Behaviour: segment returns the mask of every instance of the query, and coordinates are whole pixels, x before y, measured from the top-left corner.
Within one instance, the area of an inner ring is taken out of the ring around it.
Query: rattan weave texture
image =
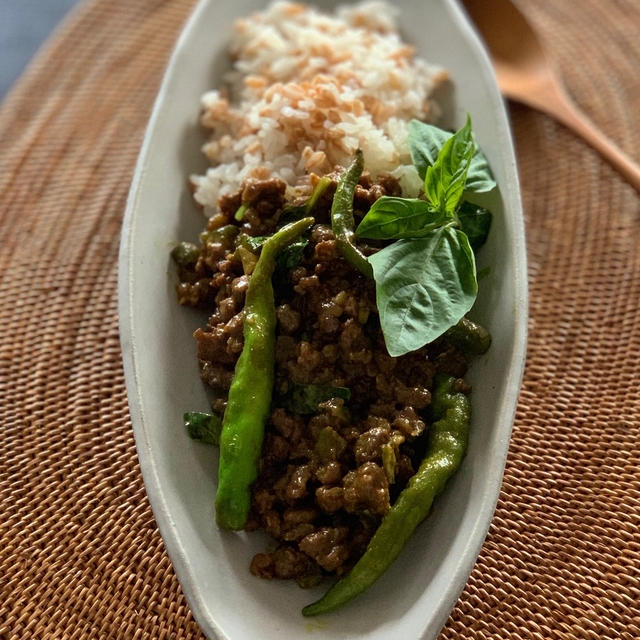
[[[80,7],[41,52],[0,109],[0,640],[203,639],[181,592],[152,517],[137,464],[124,387],[117,326],[116,270],[120,225],[133,168],[163,67],[193,0],[94,0]],[[528,362],[501,496],[489,535],[470,579],[440,639],[640,638],[640,198],[579,140],[546,117],[515,105],[511,110],[520,168],[527,225],[531,310]],[[635,0],[534,0],[523,7],[557,52],[570,89],[585,110],[632,156],[640,157],[640,4]]]

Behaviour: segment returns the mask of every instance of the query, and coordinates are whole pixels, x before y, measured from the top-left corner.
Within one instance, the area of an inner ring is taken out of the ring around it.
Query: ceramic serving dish
[[[490,266],[490,276],[483,280],[473,316],[490,329],[495,339],[489,353],[474,363],[468,377],[473,386],[473,419],[469,451],[460,469],[390,570],[366,593],[337,613],[317,619],[303,619],[299,609],[319,596],[328,585],[306,592],[293,583],[260,581],[248,572],[251,557],[266,546],[262,535],[224,532],[216,529],[213,509],[217,472],[217,451],[188,439],[181,422],[185,410],[208,410],[207,394],[199,378],[192,332],[205,321],[201,314],[177,305],[174,292],[175,278],[168,254],[178,240],[195,238],[203,225],[202,215],[193,205],[186,176],[206,169],[200,147],[204,140],[198,124],[200,94],[218,85],[227,66],[227,37],[233,19],[264,5],[258,0],[201,0],[177,43],[153,111],[130,192],[123,230],[120,260],[120,322],[125,374],[138,455],[150,503],[174,567],[195,618],[209,638],[279,640],[300,639],[312,632],[314,640],[414,638],[435,638],[468,578],[488,528],[499,492],[525,356],[527,301],[523,224],[515,160],[506,113],[486,55],[460,7],[452,0],[404,0],[398,3],[402,32],[425,59],[448,68],[456,86],[446,113],[450,125],[461,126],[468,111],[472,116],[477,139],[489,160],[500,188],[491,197],[495,219],[489,242],[480,252],[479,267]],[[322,0],[314,4],[328,8],[335,3]]]

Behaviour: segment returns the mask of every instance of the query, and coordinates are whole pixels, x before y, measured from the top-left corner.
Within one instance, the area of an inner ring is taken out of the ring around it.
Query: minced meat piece
[[[343,479],[345,508],[347,512],[368,511],[383,516],[390,508],[388,479],[383,469],[374,462],[367,462],[359,467],[354,471],[349,472]]]
[[[322,527],[316,531],[305,536],[299,543],[299,547],[302,551],[315,560],[315,562],[327,571],[334,571],[343,564],[349,556],[349,547],[346,541],[348,533],[348,528],[344,527]]]
[[[278,547],[275,551],[268,553],[256,554],[251,562],[250,569],[253,574],[263,578],[270,579],[274,578],[283,579],[291,579],[300,577],[313,572],[313,566],[308,556],[289,545],[283,545]]]
[[[413,407],[409,406],[400,411],[392,424],[393,428],[398,430],[407,436],[413,437],[417,437],[424,431],[426,426],[423,420],[421,420]]]
[[[279,326],[283,333],[288,334],[294,333],[300,327],[300,313],[292,308],[289,304],[284,304],[276,307],[276,314]]]
[[[316,502],[322,511],[326,513],[334,513],[344,508],[345,504],[344,499],[344,489],[341,487],[330,487],[322,486],[317,489],[315,494]]]
[[[315,475],[318,481],[325,485],[337,483],[341,480],[343,473],[341,463],[333,461],[316,468]]]
[[[383,445],[389,441],[390,435],[390,430],[389,423],[383,419],[378,420],[387,424],[384,426],[376,426],[361,434],[356,441],[355,450],[355,456],[357,464],[362,464],[369,461],[380,461],[382,457],[381,449]]]

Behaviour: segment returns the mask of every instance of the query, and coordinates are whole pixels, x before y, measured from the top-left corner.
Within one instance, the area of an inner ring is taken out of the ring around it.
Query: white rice
[[[202,124],[211,130],[211,139],[202,149],[212,164],[204,176],[192,176],[196,199],[209,215],[215,210],[218,197],[236,190],[245,179],[278,176],[291,186],[304,184],[310,173],[321,175],[332,171],[336,165],[346,165],[359,146],[364,152],[365,166],[374,176],[388,171],[399,178],[405,195],[417,195],[421,182],[412,164],[407,143],[408,123],[412,118],[434,122],[439,111],[431,96],[434,88],[448,78],[443,70],[415,57],[413,48],[403,43],[397,31],[395,8],[382,0],[372,0],[339,8],[330,17],[301,4],[277,0],[265,10],[235,23],[231,41],[233,68],[227,75],[224,88],[206,93],[202,99]]]

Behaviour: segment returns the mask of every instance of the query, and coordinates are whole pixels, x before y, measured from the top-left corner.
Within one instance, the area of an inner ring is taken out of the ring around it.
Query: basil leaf
[[[289,245],[281,251],[276,260],[276,269],[291,269],[298,265],[302,259],[304,252],[309,240],[305,238],[302,238]],[[260,249],[264,243],[270,236],[250,236],[243,234],[240,239],[239,243],[255,253]]]
[[[273,287],[275,291],[287,291],[291,287],[290,278],[290,270],[298,266],[304,257],[304,251],[309,242],[307,238],[302,238],[288,246],[277,256],[276,263],[272,279]]]
[[[462,197],[471,160],[475,150],[475,145],[472,135],[470,118],[468,117],[465,126],[448,139],[440,151],[434,164],[427,168],[425,179],[425,193],[433,206],[443,213],[452,214],[456,209]]]
[[[326,384],[303,384],[293,383],[290,387],[288,392],[280,399],[281,405],[291,413],[304,415],[309,414],[317,413],[319,404],[333,398],[341,398],[347,401],[350,399],[350,389],[342,387],[336,387]]]
[[[492,213],[488,209],[466,201],[461,204],[457,216],[462,230],[466,235],[473,250],[476,251],[484,245],[487,239],[490,229],[492,221]]]
[[[305,203],[305,205],[293,206],[289,206],[283,209],[278,219],[277,228],[281,228],[287,224],[300,220],[308,215],[307,206]]]
[[[413,163],[423,181],[425,178],[427,168],[433,165],[441,149],[452,134],[438,127],[413,119],[409,124],[409,135],[408,140]]]
[[[251,236],[244,234],[243,235],[239,243],[251,250],[251,251],[256,252],[262,246],[269,236]]]
[[[434,164],[442,147],[452,137],[451,133],[437,127],[413,119],[409,126],[409,144],[413,162],[419,173],[420,177],[425,180],[427,169]],[[496,185],[491,173],[488,163],[483,153],[477,148],[471,162],[464,191],[479,193],[491,191]]]
[[[289,270],[299,265],[303,257],[305,249],[309,242],[309,240],[305,238],[301,238],[287,246],[277,257],[275,266],[276,270],[284,269]]]
[[[376,285],[376,296],[381,325],[388,351],[391,356],[399,356],[418,349],[434,340],[456,323],[471,309],[477,294],[474,256],[465,233],[450,227],[443,227],[431,232],[426,238],[396,241],[368,258],[373,268]]]
[[[442,215],[436,211],[424,200],[383,196],[374,202],[369,211],[360,223],[356,231],[356,237],[361,237],[375,239],[396,239],[414,237],[421,237],[443,222]]]

